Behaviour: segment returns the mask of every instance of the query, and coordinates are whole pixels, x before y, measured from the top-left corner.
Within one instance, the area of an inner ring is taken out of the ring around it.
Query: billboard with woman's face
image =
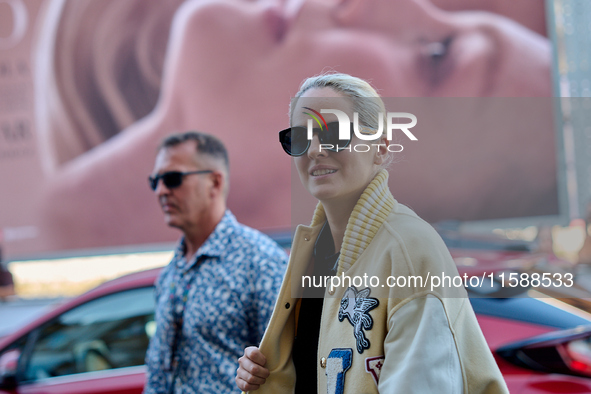
[[[261,229],[287,229],[291,223],[291,163],[277,141],[277,132],[287,127],[289,103],[304,78],[333,70],[367,79],[397,105],[419,105],[424,129],[417,145],[409,147],[391,169],[390,185],[395,197],[429,221],[454,220],[471,221],[556,216],[560,214],[551,83],[551,45],[546,36],[543,3],[529,0],[521,9],[501,0],[477,2],[455,0],[327,1],[323,0],[253,1],[229,0],[156,1],[152,0],[0,0],[1,44],[18,32],[21,14],[27,16],[21,41],[0,48],[3,61],[25,64],[22,79],[0,80],[0,120],[12,130],[0,139],[0,170],[5,181],[0,191],[3,244],[10,258],[76,253],[86,250],[142,249],[176,240],[179,234],[167,228],[155,197],[147,185],[157,147],[166,134],[194,129],[217,135],[229,148],[231,172],[228,206],[242,222]],[[22,145],[10,145],[6,136],[29,135]],[[17,126],[20,118],[27,126]]]

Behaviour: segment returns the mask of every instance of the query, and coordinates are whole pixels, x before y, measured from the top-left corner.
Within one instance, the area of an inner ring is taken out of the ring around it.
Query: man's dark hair
[[[185,132],[172,134],[163,139],[157,150],[159,150],[176,146],[188,141],[196,141],[196,152],[200,154],[204,154],[217,159],[222,159],[227,171],[229,171],[229,160],[227,150],[221,141],[217,138],[211,135],[205,133],[194,131],[189,131]]]

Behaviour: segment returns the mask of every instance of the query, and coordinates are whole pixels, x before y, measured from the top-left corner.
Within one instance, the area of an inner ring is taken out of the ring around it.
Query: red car
[[[129,394],[142,393],[145,376],[144,359],[150,336],[155,329],[154,320],[154,298],[153,285],[160,269],[156,269],[125,276],[106,283],[66,303],[12,334],[0,340],[0,393],[88,394],[92,393]]]
[[[14,333],[0,340],[0,394],[39,394],[122,394],[141,393],[145,376],[144,356],[150,337],[155,332],[153,284],[160,270],[149,270],[110,281],[46,314]],[[583,310],[590,310],[583,299],[569,299],[570,304],[578,303],[578,308],[556,298],[532,297],[531,288],[512,288],[511,298],[480,298],[480,288],[468,288],[481,327],[512,393],[591,393],[591,328],[591,315]],[[461,272],[493,271],[509,273],[517,267],[531,268],[534,255],[527,251],[452,249],[456,247],[475,247],[474,241],[469,245],[457,245],[451,242],[450,246]],[[499,288],[493,297],[505,297],[505,288]]]

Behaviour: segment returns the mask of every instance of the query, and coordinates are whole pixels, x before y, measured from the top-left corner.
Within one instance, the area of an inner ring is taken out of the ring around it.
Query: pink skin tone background
[[[178,232],[166,227],[155,196],[148,188],[146,178],[153,167],[157,145],[164,136],[172,132],[194,129],[217,135],[226,145],[230,153],[231,181],[228,205],[242,222],[258,228],[288,228],[291,223],[292,184],[291,159],[281,150],[276,133],[287,126],[289,102],[305,78],[330,69],[347,73],[369,80],[383,97],[547,97],[552,96],[550,78],[550,46],[545,38],[504,17],[484,12],[445,12],[425,0],[267,1],[186,1],[178,10],[173,23],[159,102],[151,114],[102,144],[66,164],[49,182],[39,212],[42,223],[39,240],[34,247],[43,250],[151,243],[176,240]],[[449,179],[432,179],[423,186],[401,181],[397,186],[411,206],[438,205],[433,199],[437,190],[449,190]],[[442,41],[453,36],[443,69],[434,71],[422,65],[430,43]],[[448,150],[432,149],[427,161],[434,164],[448,162],[450,174],[462,163],[455,163]],[[553,139],[551,135],[535,141],[538,154],[531,159],[543,162],[543,155],[553,154]],[[530,179],[529,195],[535,195],[550,182],[543,173],[540,179]],[[538,130],[528,129],[531,134],[512,141],[515,149],[525,148],[533,140]],[[459,191],[452,188],[445,200],[451,212],[463,209],[452,196]],[[478,198],[482,186],[475,183],[473,189],[464,187],[460,192]],[[537,30],[541,25],[517,13],[516,19]],[[460,6],[456,0],[436,1],[449,9]],[[506,172],[507,160],[498,160],[499,172]],[[552,124],[551,113],[547,112],[539,122]],[[432,143],[445,145],[447,139],[441,136]],[[473,174],[492,170],[475,168]]]

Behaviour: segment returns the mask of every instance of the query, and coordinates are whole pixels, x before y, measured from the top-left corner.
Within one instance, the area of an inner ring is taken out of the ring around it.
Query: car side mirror
[[[12,349],[0,355],[0,389],[14,389],[17,385],[17,378],[16,380],[18,366],[18,362],[21,353],[19,349]]]

